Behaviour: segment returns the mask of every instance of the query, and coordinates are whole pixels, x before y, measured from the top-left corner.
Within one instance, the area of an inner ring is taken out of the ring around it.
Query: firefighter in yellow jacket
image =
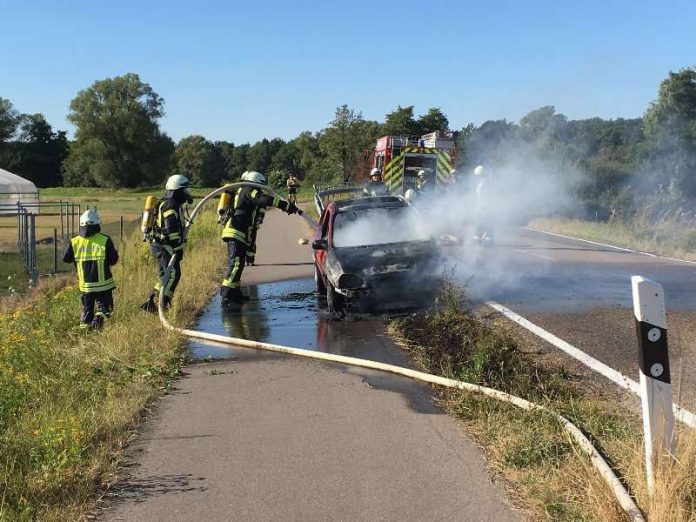
[[[92,209],[81,214],[79,225],[79,234],[71,239],[63,254],[63,261],[67,263],[75,263],[81,295],[82,309],[80,321],[80,328],[85,329],[89,328],[98,329],[102,327],[106,318],[110,316],[114,306],[113,295],[115,283],[109,268],[117,263],[119,256],[112,240],[108,235],[101,233],[101,219],[96,210]]]
[[[290,214],[298,213],[298,208],[294,203],[266,194],[260,189],[246,186],[234,191],[234,200],[223,218],[224,227],[222,235],[222,239],[227,243],[229,268],[226,276],[222,283],[220,291],[223,305],[249,300],[241,293],[241,278],[247,258],[249,247],[255,248],[255,231],[260,213],[268,207],[276,207]],[[242,176],[243,180],[265,185],[267,180],[264,175],[258,172],[245,172]]]

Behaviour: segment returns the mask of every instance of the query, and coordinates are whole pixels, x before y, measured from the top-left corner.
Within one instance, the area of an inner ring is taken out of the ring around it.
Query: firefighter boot
[[[155,299],[155,294],[151,293],[148,298],[144,303],[140,305],[140,308],[145,311],[152,313],[156,313],[157,311],[157,305]]]
[[[104,321],[104,315],[100,313],[97,313],[93,319],[89,327],[93,330],[99,330],[103,327]]]
[[[240,288],[221,287],[221,298],[223,306],[228,306],[236,304],[240,304],[245,302],[249,300],[249,297],[243,295]]]

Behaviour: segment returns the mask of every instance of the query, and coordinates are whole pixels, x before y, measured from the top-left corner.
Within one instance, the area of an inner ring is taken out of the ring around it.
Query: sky
[[[329,123],[337,106],[347,104],[368,119],[380,120],[398,106],[414,105],[417,116],[431,107],[441,107],[454,129],[495,118],[516,121],[533,109],[550,104],[571,119],[639,117],[656,97],[659,84],[670,71],[696,65],[696,1],[587,0],[450,1],[259,1],[134,1],[0,0],[2,31],[0,43],[0,96],[9,99],[20,113],[43,113],[54,128],[74,131],[66,118],[72,98],[95,81],[133,71],[165,99],[165,115],[160,125],[175,141],[192,134],[239,143],[254,142],[264,137],[290,139],[305,130],[318,131]]]

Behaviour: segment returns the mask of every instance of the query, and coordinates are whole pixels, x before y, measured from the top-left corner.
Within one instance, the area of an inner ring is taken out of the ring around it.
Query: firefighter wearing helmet
[[[425,170],[421,168],[417,175],[418,180],[417,185],[418,192],[422,194],[426,194],[432,192],[434,188],[434,181],[429,178]]]
[[[385,196],[389,195],[389,191],[382,179],[381,171],[377,168],[373,168],[370,172],[370,181],[364,186],[363,192],[368,196]]]
[[[113,292],[115,285],[110,268],[117,263],[119,256],[112,240],[109,236],[101,232],[101,218],[95,209],[89,209],[81,215],[79,223],[79,234],[71,239],[63,254],[63,261],[67,263],[74,263],[78,279],[78,284],[81,295],[82,309],[80,320],[80,329],[90,328],[95,329],[101,328],[106,318],[110,316],[113,309]]]
[[[141,305],[141,309],[151,312],[157,312],[157,299],[161,289],[164,288],[163,306],[168,309],[181,277],[181,270],[180,266],[183,256],[183,235],[185,223],[182,207],[194,202],[189,190],[189,181],[184,175],[173,175],[168,178],[165,188],[167,193],[156,203],[154,221],[152,229],[146,238],[150,240],[150,250],[158,265],[159,280],[151,290],[146,301]],[[175,259],[168,274],[168,267],[173,257]]]
[[[490,189],[487,172],[481,164],[474,168],[473,174],[477,180],[476,182],[475,227],[475,239],[479,241],[493,242],[493,230],[489,214],[488,201]]]
[[[224,226],[221,238],[227,243],[228,255],[228,271],[221,285],[220,292],[223,306],[228,306],[233,303],[240,303],[249,299],[241,293],[241,279],[250,248],[255,249],[256,231],[259,225],[258,219],[268,207],[276,207],[290,215],[298,212],[299,208],[295,204],[280,198],[265,194],[261,188],[252,186],[245,186],[234,191],[232,203],[225,212],[222,222]],[[266,178],[263,174],[253,171],[247,171],[242,176],[242,180],[259,185],[266,185]]]

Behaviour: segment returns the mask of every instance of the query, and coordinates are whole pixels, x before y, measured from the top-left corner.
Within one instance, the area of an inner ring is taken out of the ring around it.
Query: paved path
[[[400,378],[341,366],[237,349],[233,360],[192,365],[170,394],[162,399],[129,452],[129,461],[100,516],[102,520],[165,521],[308,521],[401,520],[509,521],[520,518],[506,502],[502,488],[491,482],[480,450],[466,438],[454,421],[433,405],[429,388]],[[259,237],[259,266],[250,268],[243,276],[246,284],[313,275],[309,247],[297,245],[297,239],[306,231],[303,221],[270,211]],[[363,351],[376,359],[406,364],[404,354],[371,322],[363,328]],[[355,323],[351,336],[361,332],[360,322]]]

